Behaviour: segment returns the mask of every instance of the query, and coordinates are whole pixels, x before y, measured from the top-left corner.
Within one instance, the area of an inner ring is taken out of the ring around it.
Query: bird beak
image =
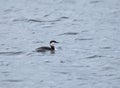
[[[60,42],[56,42],[54,43],[58,43]]]

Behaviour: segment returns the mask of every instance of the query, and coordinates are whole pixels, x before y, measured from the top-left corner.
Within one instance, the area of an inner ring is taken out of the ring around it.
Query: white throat
[[[54,46],[56,44],[53,42],[49,44],[51,45],[49,46]]]

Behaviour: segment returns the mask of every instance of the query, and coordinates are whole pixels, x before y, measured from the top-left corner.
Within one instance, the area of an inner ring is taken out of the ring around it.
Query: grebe
[[[50,51],[55,51],[55,45],[54,47],[55,43],[59,43],[57,41],[53,40],[51,40],[50,43],[50,47],[40,47],[36,49],[37,52],[41,52]]]

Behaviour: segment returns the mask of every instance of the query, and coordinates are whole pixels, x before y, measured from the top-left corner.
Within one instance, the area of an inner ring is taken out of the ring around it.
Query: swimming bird
[[[50,47],[45,47],[47,46],[40,47],[36,49],[37,52],[41,52],[50,51],[55,51],[55,45],[54,47],[55,43],[60,43],[54,40],[51,40],[49,44],[50,44]]]

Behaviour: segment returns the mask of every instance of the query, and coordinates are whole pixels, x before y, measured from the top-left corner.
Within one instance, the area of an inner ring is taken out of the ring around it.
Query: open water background
[[[0,0],[0,88],[120,88],[120,0]],[[54,39],[59,42],[56,46],[57,51],[53,54],[49,52],[43,53],[38,53],[33,51],[38,47],[43,46],[49,46],[49,41]]]

